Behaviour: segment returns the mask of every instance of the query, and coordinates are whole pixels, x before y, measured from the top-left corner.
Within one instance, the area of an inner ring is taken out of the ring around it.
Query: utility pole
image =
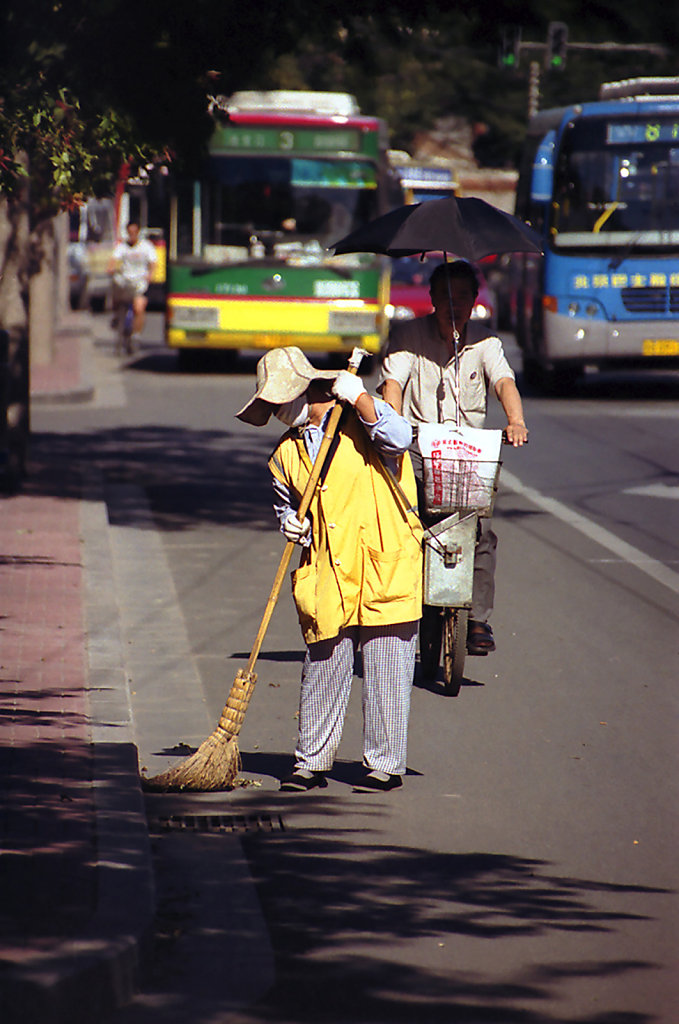
[[[668,56],[667,48],[661,44],[644,43],[634,44],[570,42],[568,36],[568,26],[562,22],[549,22],[546,42],[523,41],[520,29],[506,30],[503,35],[499,59],[500,66],[517,72],[522,55],[530,55],[528,98],[528,113],[529,119],[539,111],[541,65],[547,70],[557,69],[562,70],[565,64],[567,53],[574,51],[592,51],[604,53],[648,53],[663,59]]]
[[[530,120],[539,110],[540,87],[540,63],[536,60],[531,60],[530,64],[529,81],[528,106],[528,116]]]

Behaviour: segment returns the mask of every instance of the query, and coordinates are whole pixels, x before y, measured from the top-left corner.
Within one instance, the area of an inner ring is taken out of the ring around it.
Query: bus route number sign
[[[335,128],[328,130],[318,130],[299,128],[285,128],[242,126],[235,125],[223,127],[215,133],[211,148],[213,152],[228,151],[256,152],[261,151],[289,153],[300,152],[361,152],[361,133],[351,128]]]

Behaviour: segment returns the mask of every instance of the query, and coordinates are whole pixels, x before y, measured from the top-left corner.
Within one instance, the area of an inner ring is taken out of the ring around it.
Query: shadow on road
[[[347,828],[342,798],[305,794],[298,827],[299,796],[277,801],[283,829],[249,832],[240,837],[254,878],[273,949],[275,972],[270,988],[254,1002],[233,1005],[233,990],[222,986],[223,971],[192,976],[191,961],[200,974],[207,962],[227,964],[230,953],[237,959],[257,938],[243,929],[243,917],[231,922],[227,914],[206,933],[191,906],[223,903],[226,867],[219,853],[232,838],[205,835],[178,873],[159,878],[159,912],[151,983],[141,1001],[115,1019],[122,1024],[167,1024],[173,1022],[248,1024],[568,1024],[650,1024],[653,1015],[627,1011],[615,994],[618,979],[658,966],[646,958],[593,960],[584,955],[564,963],[548,962],[548,953],[518,970],[499,964],[493,940],[502,939],[506,964],[513,962],[508,943],[571,932],[585,937],[589,933],[622,931],[644,916],[635,910],[637,896],[664,895],[659,889],[556,875],[547,861],[489,852],[449,853],[408,846],[379,845],[380,830],[370,824],[382,811],[366,797]],[[569,987],[583,984],[601,984],[596,1013],[554,1016],[551,1010],[568,1004]],[[459,964],[461,939],[486,943],[487,958],[478,955],[473,973]],[[170,842],[178,858],[182,835],[163,837],[166,860]],[[255,965],[239,962],[242,977]],[[407,961],[398,952],[407,949]]]
[[[646,371],[610,371],[598,373],[588,373],[579,377],[568,386],[560,390],[537,386],[526,381],[522,373],[517,372],[517,382],[521,393],[524,398],[544,399],[556,402],[563,400],[575,403],[595,400],[602,403],[623,401],[635,403],[648,402],[676,402],[679,398],[679,373],[671,370],[664,371],[651,369]]]
[[[363,834],[327,830],[321,835],[294,831],[280,837],[244,840],[277,954],[278,981],[264,1001],[242,1020],[300,1022],[455,1022],[459,1024],[486,1021],[535,1022],[545,1020],[540,1009],[571,977],[616,975],[653,967],[641,956],[636,961],[583,962],[530,968],[500,980],[493,960],[492,940],[548,935],[551,931],[612,931],[638,916],[629,910],[629,894],[653,890],[554,875],[546,862],[493,853],[439,853],[417,848],[372,846],[369,827]],[[488,975],[457,973],[456,936],[488,940]],[[380,947],[396,950],[401,943],[408,943],[409,964],[400,963],[397,951],[390,963],[380,956]],[[609,1019],[641,1022],[646,1016],[622,1014]],[[413,942],[421,943],[419,965],[413,956]],[[590,1020],[606,1020],[605,1012]]]
[[[24,494],[56,495],[65,499],[81,497],[81,487],[102,478],[107,485],[135,484],[146,489],[154,515],[154,528],[162,530],[184,530],[201,523],[224,525],[246,524],[250,529],[272,530],[275,525],[271,504],[272,494],[267,464],[272,447],[271,437],[255,434],[237,437],[228,430],[195,430],[155,425],[144,425],[96,430],[85,433],[35,433],[31,442],[30,474],[23,487]],[[131,492],[128,502],[119,487],[115,503],[116,525],[146,526],[138,515],[139,498]]]

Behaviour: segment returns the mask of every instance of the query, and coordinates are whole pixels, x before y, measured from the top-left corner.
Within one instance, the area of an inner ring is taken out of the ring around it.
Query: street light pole
[[[530,120],[538,111],[539,107],[540,89],[540,62],[533,59],[530,63],[528,103],[528,116]]]

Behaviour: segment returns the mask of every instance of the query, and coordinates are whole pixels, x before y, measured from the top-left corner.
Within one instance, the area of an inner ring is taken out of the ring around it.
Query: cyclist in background
[[[135,221],[130,221],[127,226],[127,240],[119,242],[115,247],[107,270],[113,277],[113,304],[115,317],[121,316],[121,307],[131,302],[133,311],[132,333],[138,335],[143,329],[147,304],[147,293],[157,258],[153,243],[140,237],[140,224]]]

